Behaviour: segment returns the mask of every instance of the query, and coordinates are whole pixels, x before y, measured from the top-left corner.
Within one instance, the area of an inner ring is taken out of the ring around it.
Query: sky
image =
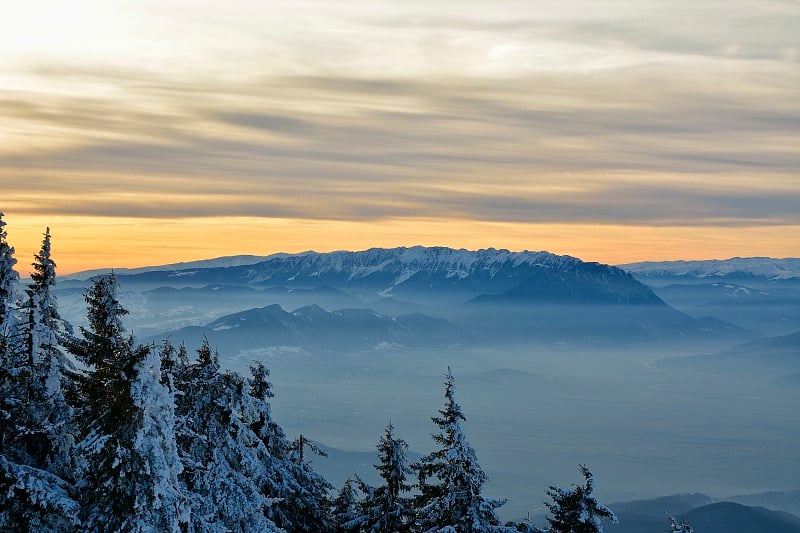
[[[567,0],[357,1],[133,0],[0,1],[0,205],[23,272],[49,225],[60,273],[99,267],[132,267],[228,255],[413,245],[545,250],[613,264],[644,260],[800,256],[800,0]]]

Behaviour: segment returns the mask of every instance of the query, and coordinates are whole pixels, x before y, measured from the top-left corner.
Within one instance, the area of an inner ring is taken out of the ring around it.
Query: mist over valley
[[[119,276],[121,303],[132,312],[125,322],[143,343],[165,340],[192,348],[207,339],[225,366],[243,373],[253,361],[262,361],[271,370],[276,394],[272,402],[275,415],[289,434],[303,434],[340,452],[332,459],[317,458],[315,465],[337,485],[353,472],[372,480],[375,437],[390,419],[416,454],[426,453],[445,369],[452,366],[467,421],[464,425],[490,479],[486,493],[509,500],[500,512],[507,519],[542,514],[543,487],[557,480],[570,484],[576,464],[590,464],[598,478],[598,492],[605,501],[637,500],[697,491],[721,500],[733,495],[795,490],[800,426],[792,408],[800,396],[796,377],[800,371],[800,325],[797,321],[798,269],[764,273],[763,258],[749,277],[741,272],[675,276],[660,271],[657,283],[652,275],[544,253],[416,247],[322,254],[283,255],[234,266],[195,263],[190,269],[160,268]],[[56,291],[63,314],[76,324],[81,324],[82,288],[90,282],[81,274],[63,277]],[[798,512],[776,495],[774,509]]]

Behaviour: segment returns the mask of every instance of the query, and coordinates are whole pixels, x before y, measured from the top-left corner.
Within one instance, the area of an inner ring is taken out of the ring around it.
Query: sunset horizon
[[[713,246],[703,240],[703,228],[684,229],[679,235],[661,228],[619,226],[537,225],[531,228],[509,224],[474,221],[421,221],[391,220],[376,228],[374,224],[336,221],[280,220],[230,220],[182,219],[163,221],[148,219],[102,219],[82,224],[67,217],[36,217],[31,221],[5,213],[10,243],[15,247],[18,269],[23,276],[28,276],[33,255],[38,252],[45,229],[50,228],[60,276],[102,268],[136,268],[188,262],[238,255],[266,256],[277,253],[325,252],[420,246],[475,250],[490,248],[505,249],[513,252],[542,251],[575,257],[585,261],[616,265],[646,261],[721,260],[739,257],[762,257],[781,258],[796,257],[796,253],[776,254],[771,252],[780,248],[776,242],[782,234],[793,245],[794,227],[762,228],[738,228],[726,234],[718,234]],[[593,231],[604,231],[606,236],[594,240],[578,237]],[[205,237],[195,243],[186,237],[201,232]],[[237,235],[246,235],[248,239],[230,244]],[[336,237],[342,234],[352,235],[346,239]],[[463,235],[465,228],[470,229],[468,237]]]
[[[783,0],[727,2],[621,2],[613,8],[579,0],[561,4],[510,1],[502,11],[489,2],[471,1],[458,12],[430,2],[231,2],[226,4],[79,0],[67,6],[47,1],[9,7],[0,28],[0,184],[0,200],[22,264],[27,264],[46,225],[52,227],[62,273],[105,266],[136,266],[243,253],[344,249],[419,244],[474,248],[541,249],[612,264],[644,260],[800,255],[800,81],[797,4]]]

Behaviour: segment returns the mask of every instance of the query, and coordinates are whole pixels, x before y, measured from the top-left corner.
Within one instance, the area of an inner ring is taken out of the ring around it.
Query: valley
[[[598,477],[598,492],[605,501],[621,501],[700,491],[721,498],[736,494],[797,488],[796,467],[800,422],[786,410],[800,395],[790,378],[800,372],[798,335],[770,337],[768,333],[790,329],[795,308],[792,280],[749,279],[752,288],[721,281],[647,286],[620,270],[543,253],[519,254],[490,250],[479,252],[415,248],[354,253],[285,255],[250,265],[153,271],[119,275],[123,303],[132,311],[130,326],[143,343],[165,339],[194,348],[205,338],[219,351],[222,364],[242,373],[256,359],[271,368],[276,395],[272,402],[276,417],[290,434],[304,434],[339,451],[335,464],[319,457],[314,464],[337,485],[353,470],[363,476],[375,475],[368,458],[385,421],[392,420],[417,455],[427,451],[444,369],[452,365],[468,422],[465,426],[491,479],[486,493],[509,498],[502,516],[518,519],[542,506],[543,486],[571,481],[576,463],[589,463]],[[768,291],[788,319],[782,328],[756,328],[763,317],[762,300],[736,298],[746,292]],[[62,280],[58,295],[63,310],[79,309],[80,275]],[[692,314],[712,301],[726,313]],[[735,313],[739,324],[722,320]]]

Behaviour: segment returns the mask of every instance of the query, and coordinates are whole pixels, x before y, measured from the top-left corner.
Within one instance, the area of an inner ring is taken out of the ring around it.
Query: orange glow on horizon
[[[26,277],[34,254],[39,248],[45,227],[50,226],[53,237],[53,253],[61,275],[97,268],[130,268],[242,254],[265,255],[277,252],[360,250],[372,247],[390,247],[420,245],[475,249],[491,247],[515,250],[540,250],[575,256],[587,261],[615,264],[649,260],[723,259],[735,256],[796,256],[800,250],[800,226],[718,227],[659,227],[589,224],[562,224],[487,222],[471,220],[390,219],[378,221],[353,221],[232,217],[216,218],[162,219],[14,215],[7,213],[5,217],[10,244],[15,247],[18,271]]]

